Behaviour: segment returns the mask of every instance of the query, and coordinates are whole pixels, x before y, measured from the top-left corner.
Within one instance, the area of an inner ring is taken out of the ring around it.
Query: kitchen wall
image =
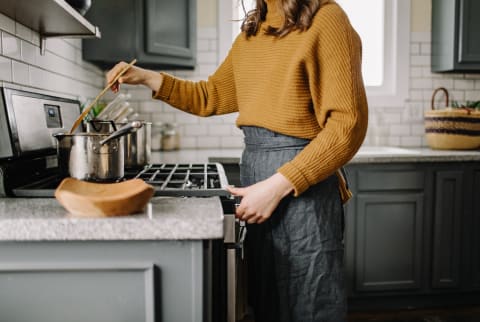
[[[442,86],[449,88],[453,100],[480,100],[480,75],[448,74],[431,74],[430,69],[430,26],[431,0],[411,0],[410,66],[404,66],[410,70],[409,97],[403,106],[392,107],[370,106],[370,122],[365,145],[387,145],[411,147],[426,146],[423,136],[423,111],[429,108],[432,91],[437,87]],[[104,80],[102,71],[81,59],[81,41],[73,39],[47,39],[45,56],[40,55],[38,34],[5,16],[0,14],[1,49],[0,62],[0,84],[34,90],[56,95],[77,98],[83,102],[89,98],[95,97],[103,85]],[[174,109],[159,101],[151,101],[151,91],[141,87],[123,86],[122,91],[132,94],[131,102],[144,118],[155,123],[166,122],[177,124],[181,137],[181,148],[203,148],[242,147],[242,133],[234,126],[236,114],[206,118],[199,118]],[[178,76],[193,80],[205,79],[214,71],[219,63],[218,53],[217,0],[198,0],[198,13],[197,66],[194,71],[167,71]],[[106,99],[111,99],[114,95],[109,94]]]
[[[443,86],[450,90],[451,99],[460,101],[471,100],[480,100],[480,75],[448,74],[434,74],[430,72],[431,18],[431,0],[411,0],[410,65],[401,68],[409,68],[409,97],[402,106],[370,106],[370,122],[366,140],[364,145],[382,145],[412,147],[426,146],[424,135],[423,112],[430,108],[430,101],[433,90],[439,86]],[[236,115],[202,119],[177,111],[162,103],[152,102],[149,98],[151,94],[147,91],[131,89],[131,92],[138,101],[138,107],[142,113],[155,122],[174,122],[178,124],[182,139],[182,146],[190,148],[242,147],[242,133],[233,126]],[[202,5],[198,7],[203,13],[199,12],[198,53],[198,68],[191,72],[171,71],[177,75],[194,80],[206,78],[214,70],[218,63],[217,54],[217,36],[216,17],[211,13],[216,11],[216,0],[202,0]]]
[[[432,93],[434,89],[442,86],[448,89],[452,100],[463,102],[467,100],[480,100],[480,74],[439,74],[430,72],[431,22],[431,0],[411,0],[411,7],[410,61],[410,66],[404,66],[409,69],[410,76],[409,83],[409,97],[403,106],[393,107],[370,106],[370,122],[365,145],[383,145],[412,147],[427,146],[424,137],[423,112],[430,109]],[[444,106],[438,102],[439,107]]]
[[[83,101],[88,97],[96,97],[103,84],[103,72],[92,65],[83,61],[81,55],[81,39],[69,39],[51,38],[46,41],[46,50],[44,55],[40,55],[40,38],[38,34],[30,29],[1,14],[0,15],[0,85],[29,90],[72,98],[77,98]]]

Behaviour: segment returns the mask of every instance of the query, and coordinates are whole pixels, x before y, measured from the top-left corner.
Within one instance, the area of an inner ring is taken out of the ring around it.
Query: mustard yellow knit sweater
[[[335,3],[326,4],[319,9],[310,28],[304,32],[294,31],[282,38],[265,35],[263,31],[268,25],[279,27],[283,21],[274,0],[267,0],[268,12],[259,32],[247,39],[243,32],[238,36],[225,60],[208,80],[196,82],[179,79],[165,73],[161,87],[153,96],[164,101],[177,108],[189,113],[201,116],[219,115],[239,111],[236,126],[259,126],[286,135],[312,140],[295,158],[278,169],[294,186],[296,197],[309,187],[327,178],[352,158],[362,143],[366,132],[368,115],[366,97],[361,72],[361,42],[343,10]],[[345,195],[345,184],[340,180],[340,191]]]

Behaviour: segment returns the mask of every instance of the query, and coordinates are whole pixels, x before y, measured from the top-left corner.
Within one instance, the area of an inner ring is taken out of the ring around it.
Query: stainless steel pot
[[[115,181],[123,177],[124,173],[124,147],[123,136],[137,129],[142,126],[142,122],[132,122],[112,133],[80,133],[68,134],[58,133],[53,135],[57,140],[57,155],[62,176],[70,176],[81,180],[101,182],[110,182]]]
[[[140,168],[150,163],[151,155],[151,131],[152,123],[148,122],[141,121],[143,126],[136,131],[131,133],[127,134],[124,139],[124,160],[126,168]],[[117,123],[117,126],[124,126],[126,123]]]
[[[77,133],[75,134],[55,134],[54,137],[58,140],[57,149],[58,160],[62,176],[66,177],[70,176],[81,180],[101,182],[111,182],[122,178],[124,174],[123,137],[118,138],[102,145],[100,142],[108,137],[110,134],[90,133]]]

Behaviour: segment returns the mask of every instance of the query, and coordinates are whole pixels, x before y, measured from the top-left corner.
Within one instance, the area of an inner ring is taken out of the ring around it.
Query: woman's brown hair
[[[283,15],[284,24],[278,28],[267,25],[266,34],[278,37],[282,37],[295,30],[305,31],[309,28],[318,9],[324,4],[332,0],[277,0],[280,11]],[[247,12],[241,26],[241,30],[246,33],[247,37],[253,36],[257,33],[262,22],[265,21],[267,10],[266,0],[256,0],[256,5],[254,9]]]

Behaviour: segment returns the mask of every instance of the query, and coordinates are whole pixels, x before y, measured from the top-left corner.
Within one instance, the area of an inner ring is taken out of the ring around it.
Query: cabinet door
[[[136,57],[138,66],[159,69],[191,69],[195,67],[196,59],[196,0],[95,0],[86,15],[89,20],[98,25],[102,33],[102,39],[83,39],[83,58],[95,64],[104,69],[108,69],[121,60],[129,61]]]
[[[130,321],[134,322],[183,321],[199,322],[204,321],[204,313],[209,304],[203,297],[211,287],[204,268],[204,250],[202,241],[93,241],[43,242],[0,242],[0,321],[71,322],[109,322]]]
[[[472,213],[474,222],[473,229],[473,249],[472,253],[473,259],[473,283],[476,288],[480,288],[480,198],[478,197],[480,192],[480,170],[476,170],[474,173],[474,187],[472,191],[473,195],[473,211]]]
[[[390,192],[388,193],[362,193],[357,195],[357,217],[355,230],[356,234],[355,251],[356,256],[354,273],[356,281],[356,291],[381,291],[411,289],[416,289],[420,287],[423,220],[424,207],[423,203],[424,193]]]
[[[83,59],[94,63],[105,69],[111,68],[116,63],[121,60],[129,61],[137,56],[135,54],[136,43],[135,34],[136,26],[135,21],[138,13],[134,2],[130,0],[115,0],[115,2],[104,0],[97,0],[92,2],[91,8],[87,11],[86,18],[98,26],[102,34],[101,39],[84,39],[82,42],[82,53]]]
[[[463,215],[463,178],[462,171],[438,171],[435,175],[435,194],[433,224],[433,237],[432,288],[454,288],[459,286],[460,259],[461,245],[461,226]]]
[[[192,38],[194,34],[191,21],[195,21],[193,6],[196,5],[190,0],[177,0],[173,1],[155,0],[146,0],[146,6],[145,45],[145,50],[148,54],[192,58],[194,54],[192,46]],[[165,12],[171,13],[165,16]]]
[[[459,44],[458,62],[461,64],[476,64],[480,69],[480,40],[478,32],[480,29],[480,19],[478,19],[480,12],[480,1],[476,0],[460,0],[459,40]]]
[[[433,72],[478,72],[480,69],[480,43],[478,35],[478,31],[480,28],[480,20],[477,18],[480,14],[480,1],[476,0],[432,0],[432,45],[431,60]]]

